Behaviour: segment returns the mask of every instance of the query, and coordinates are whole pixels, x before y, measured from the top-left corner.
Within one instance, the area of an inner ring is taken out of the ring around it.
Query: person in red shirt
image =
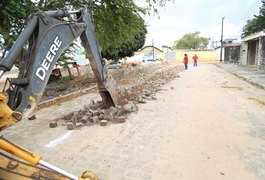
[[[192,59],[193,59],[194,63],[194,67],[195,65],[197,68],[197,64],[198,56],[195,54]]]
[[[185,69],[186,71],[188,68],[188,58],[187,54],[184,54],[184,58],[183,61]]]

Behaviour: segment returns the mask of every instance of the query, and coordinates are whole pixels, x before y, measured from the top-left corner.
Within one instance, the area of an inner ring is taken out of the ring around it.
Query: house
[[[221,50],[221,46],[220,42],[216,48],[215,46],[216,55],[216,59],[220,60],[220,58],[226,62],[229,62],[238,63],[239,60],[240,48],[241,43],[232,42],[238,39],[232,38],[230,39],[225,39],[223,42],[222,48]],[[219,56],[221,56],[221,51],[222,53],[222,57]]]
[[[163,59],[164,54],[162,50],[154,46],[145,46],[136,53],[135,52],[136,56],[138,54],[144,54],[144,58],[147,59]]]
[[[230,42],[232,43],[227,43],[223,45],[224,51],[224,62],[229,62],[238,64],[239,62],[240,55],[240,51],[241,43],[240,43]]]
[[[265,69],[265,33],[264,31],[260,31],[262,32],[255,33],[242,39],[242,44],[240,50],[240,60],[239,64],[242,65],[249,65],[256,66],[260,69]]]

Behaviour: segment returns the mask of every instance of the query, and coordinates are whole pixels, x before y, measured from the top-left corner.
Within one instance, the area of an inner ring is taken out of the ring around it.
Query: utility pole
[[[223,22],[225,17],[222,17],[222,21],[221,34],[221,41],[220,39],[221,44],[220,55],[220,62],[222,62],[222,58],[223,44]]]

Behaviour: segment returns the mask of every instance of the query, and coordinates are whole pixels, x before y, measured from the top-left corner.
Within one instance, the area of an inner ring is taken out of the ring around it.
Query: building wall
[[[261,36],[259,39],[259,44],[258,59],[258,63],[257,63],[259,67],[259,69],[263,69],[264,71],[265,67],[265,36]]]
[[[247,65],[247,57],[248,47],[248,43],[246,42],[242,42],[240,50],[240,57],[239,64],[242,65]]]
[[[240,46],[234,46],[232,47],[225,47],[225,54],[224,52],[225,56],[224,61],[226,62],[237,63],[239,62],[240,48]]]
[[[187,54],[189,59],[189,62],[193,62],[192,58],[196,53],[198,57],[198,62],[204,62],[219,61],[220,57],[219,57],[217,52],[215,50],[199,51],[182,50],[176,50],[174,51],[176,55],[176,62],[181,63],[183,62],[184,54]]]

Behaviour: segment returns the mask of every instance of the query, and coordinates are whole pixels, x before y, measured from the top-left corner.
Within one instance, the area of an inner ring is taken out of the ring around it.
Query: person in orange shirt
[[[198,56],[195,54],[192,59],[193,59],[194,63],[194,68],[196,66],[197,68],[197,64]]]
[[[184,58],[183,61],[185,69],[186,71],[188,68],[188,58],[187,54],[184,54]]]

